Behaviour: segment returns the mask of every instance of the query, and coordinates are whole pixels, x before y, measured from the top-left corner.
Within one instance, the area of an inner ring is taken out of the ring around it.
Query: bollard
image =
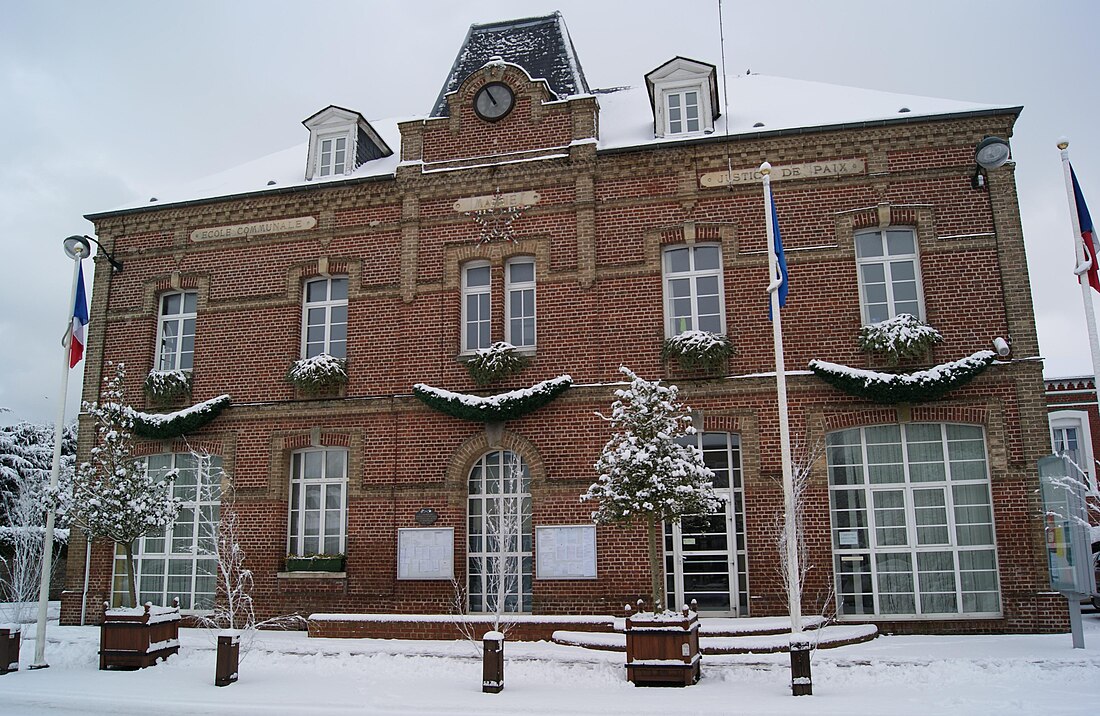
[[[10,671],[19,671],[19,655],[21,644],[21,634],[19,625],[12,624],[0,629],[0,675],[6,674]]]
[[[223,630],[218,637],[216,663],[215,685],[221,687],[238,681],[239,648],[239,633],[235,630]]]
[[[483,693],[500,693],[504,687],[504,655],[503,650],[504,634],[498,631],[488,631],[483,637]]]
[[[811,650],[809,642],[802,639],[797,640],[792,639],[790,646],[791,672],[792,678],[792,696],[812,695],[812,684],[810,658]]]

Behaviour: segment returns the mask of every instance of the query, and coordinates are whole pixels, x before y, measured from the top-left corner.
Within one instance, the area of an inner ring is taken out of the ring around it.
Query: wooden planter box
[[[180,650],[178,634],[180,617],[177,599],[172,607],[157,607],[147,604],[142,608],[107,609],[101,626],[100,669],[138,669],[150,666]]]
[[[627,680],[638,686],[666,685],[687,686],[696,683],[700,677],[699,626],[697,614],[685,609],[677,619],[670,616],[655,619],[653,614],[638,614],[627,617],[625,630]]]
[[[286,572],[344,572],[345,557],[341,556],[333,556],[331,557],[287,557],[285,564]]]

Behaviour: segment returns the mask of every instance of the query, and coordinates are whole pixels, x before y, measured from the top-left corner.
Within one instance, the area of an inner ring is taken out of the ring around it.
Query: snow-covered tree
[[[657,547],[657,527],[665,522],[677,522],[685,515],[713,513],[722,507],[722,499],[713,491],[713,473],[703,462],[701,451],[695,446],[683,444],[678,438],[696,433],[688,410],[679,400],[677,386],[662,386],[659,381],[646,381],[624,366],[619,369],[630,381],[629,388],[616,390],[610,416],[597,415],[611,424],[616,431],[608,442],[595,466],[598,478],[581,497],[581,501],[596,500],[600,506],[591,514],[597,524],[630,524],[636,521],[644,522],[647,531],[654,612],[661,612],[663,601],[663,571]]]
[[[142,461],[134,461],[132,453],[133,410],[123,402],[124,365],[119,364],[113,377],[105,378],[100,402],[84,403],[84,409],[95,422],[97,443],[91,450],[91,461],[79,465],[73,480],[73,502],[71,510],[73,522],[93,537],[104,537],[123,547],[126,559],[130,606],[138,606],[134,576],[133,544],[136,539],[152,531],[166,528],[174,522],[179,510],[179,500],[173,496],[172,487],[175,477],[172,472],[162,481],[155,481],[148,473]]]
[[[15,425],[0,428],[0,601],[12,604],[11,619],[18,623],[29,622],[41,583],[42,554],[46,517],[52,506],[48,489],[52,464],[54,433],[53,426],[22,422]],[[70,490],[74,463],[76,435],[75,425],[70,425],[63,431],[59,486],[61,492]],[[68,534],[66,513],[62,510],[56,517],[55,550],[66,541]],[[55,572],[58,564],[53,561]]]

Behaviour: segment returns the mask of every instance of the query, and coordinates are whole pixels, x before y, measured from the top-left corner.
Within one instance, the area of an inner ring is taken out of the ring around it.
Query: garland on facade
[[[548,404],[572,386],[572,379],[568,374],[538,383],[531,387],[485,397],[453,392],[423,384],[413,385],[414,395],[429,407],[456,418],[478,422],[493,423],[516,419]]]
[[[175,438],[201,429],[215,419],[231,402],[230,395],[222,395],[175,412],[166,414],[153,414],[130,410],[134,422],[133,432],[140,437],[159,440]]]
[[[810,361],[809,368],[819,377],[834,387],[849,394],[879,403],[919,403],[937,399],[970,381],[989,367],[994,362],[996,355],[993,351],[983,350],[965,358],[933,367],[929,369],[910,373],[890,374],[852,368],[847,366],[816,360]]]

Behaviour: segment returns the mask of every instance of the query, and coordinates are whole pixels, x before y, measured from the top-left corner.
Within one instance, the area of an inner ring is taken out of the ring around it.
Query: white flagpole
[[[1081,229],[1071,175],[1068,150],[1069,140],[1062,139],[1057,145],[1061,152],[1061,158],[1070,211],[1071,224],[1073,233],[1076,261],[1076,271],[1078,276],[1086,320],[1087,331],[1092,361],[1094,385],[1096,389],[1098,405],[1100,402],[1100,344],[1098,338],[1093,300],[1092,289],[1084,272],[1086,265],[1081,233]],[[1090,261],[1098,260],[1096,256],[1091,256]]]
[[[801,612],[801,591],[795,514],[793,474],[790,441],[786,383],[782,335],[779,289],[783,281],[776,252],[772,218],[774,212],[770,187],[771,164],[765,161],[760,168],[763,181],[767,238],[769,254],[770,280],[768,290],[770,295],[775,355],[784,495],[788,600],[792,636],[802,633]]]
[[[67,307],[67,319],[69,326],[63,345],[63,366],[54,435],[54,446],[51,469],[50,484],[51,491],[58,488],[68,382],[70,370],[70,355],[69,348],[72,339],[71,331],[81,263],[87,246],[76,244],[72,248],[74,264],[71,292]],[[29,668],[34,669],[45,668],[49,666],[45,659],[45,649],[48,603],[52,568],[52,552],[54,540],[55,510],[49,509],[47,516],[43,546],[42,566],[34,659]]]

